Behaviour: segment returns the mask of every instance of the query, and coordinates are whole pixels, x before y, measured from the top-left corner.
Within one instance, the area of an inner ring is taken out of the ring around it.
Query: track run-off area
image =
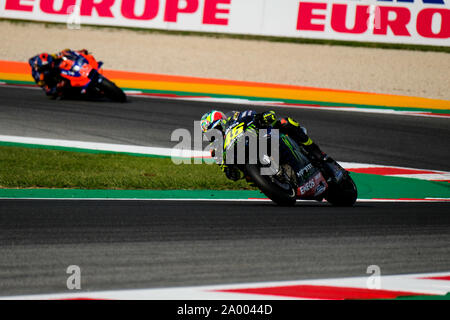
[[[140,80],[155,89],[148,89],[141,83],[120,79],[117,83],[128,90],[129,102],[124,104],[105,102],[49,100],[25,78],[25,72],[7,72],[3,63],[0,77],[4,84],[0,88],[0,145],[51,148],[81,152],[165,153],[178,142],[170,141],[171,132],[182,127],[193,133],[193,123],[211,108],[225,111],[251,109],[258,111],[273,109],[281,116],[290,115],[306,127],[313,140],[354,174],[362,197],[353,208],[335,208],[325,203],[299,201],[294,208],[280,208],[263,198],[261,193],[214,191],[137,191],[35,190],[0,189],[0,297],[89,298],[207,299],[316,298],[390,298],[435,295],[443,296],[450,291],[449,273],[450,269],[449,164],[450,149],[448,145],[450,134],[448,101],[302,88],[304,98],[292,88],[266,87],[263,95],[260,86],[255,84],[215,82],[198,85],[198,79],[175,86],[179,78],[153,81],[142,74]],[[74,292],[66,289],[67,267],[72,265],[81,267],[81,290]],[[382,276],[380,288],[367,288],[368,266],[378,265]],[[249,87],[253,88],[247,95],[243,93]],[[110,73],[113,82],[118,74]]]

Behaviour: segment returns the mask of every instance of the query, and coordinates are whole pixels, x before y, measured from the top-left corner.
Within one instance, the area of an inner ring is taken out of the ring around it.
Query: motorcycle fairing
[[[323,175],[319,169],[313,166],[307,157],[300,151],[301,149],[296,142],[287,135],[281,134],[280,137],[280,160],[285,158],[284,162],[290,165],[295,172],[297,183],[297,197],[305,199],[312,199],[318,197],[328,189],[328,185]]]
[[[98,63],[92,55],[86,55],[82,53],[78,53],[73,51],[69,51],[64,57],[63,55],[62,61],[59,66],[60,70],[60,75],[64,78],[70,81],[70,85],[73,87],[79,87],[86,88],[91,81],[90,75],[92,70],[97,70],[101,64]]]

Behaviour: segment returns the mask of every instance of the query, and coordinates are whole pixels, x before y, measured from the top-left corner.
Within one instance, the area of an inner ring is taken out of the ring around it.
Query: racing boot
[[[306,128],[300,126],[296,121],[291,118],[284,118],[280,120],[280,129],[283,130],[308,152],[308,156],[313,165],[317,167],[321,170],[325,177],[328,182],[336,181],[336,167],[340,168],[336,161],[335,161],[320,149],[318,145],[313,142],[311,138],[307,134]]]
[[[309,158],[314,166],[318,167],[324,175],[325,179],[329,182],[337,183],[341,175],[342,170],[344,170],[334,159],[330,157],[319,148],[317,144],[316,144],[311,141],[311,144],[303,145],[304,148],[308,153]]]

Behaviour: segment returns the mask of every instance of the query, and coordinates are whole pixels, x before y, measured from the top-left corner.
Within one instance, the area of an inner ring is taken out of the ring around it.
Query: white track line
[[[272,200],[264,198],[258,199],[232,199],[226,198],[222,199],[218,198],[217,199],[211,198],[161,198],[163,199],[157,198],[96,198],[45,198],[37,197],[39,198],[27,197],[22,197],[18,198],[10,197],[1,197],[0,195],[0,199],[9,200],[15,200],[13,199],[22,200],[46,200],[83,201],[218,201],[223,202],[221,201],[236,202],[271,202]],[[305,201],[316,202],[311,200],[296,200],[299,201]]]
[[[104,143],[88,142],[71,140],[51,139],[44,138],[24,137],[18,136],[0,135],[0,141],[6,142],[17,143],[40,145],[59,147],[73,148],[115,152],[140,154],[147,155],[152,155],[187,158],[194,157],[208,157],[210,156],[209,152],[179,149],[171,148],[153,147]]]
[[[95,299],[170,300],[246,300],[253,299],[257,300],[274,299],[292,299],[294,298],[271,295],[218,292],[220,290],[257,288],[263,288],[304,285],[329,286],[345,288],[353,288],[368,289],[368,282],[370,275],[363,277],[335,278],[325,279],[303,280],[230,284],[168,288],[124,290],[113,290],[93,292],[78,292],[47,294],[27,295],[0,297],[0,300],[31,300],[66,299],[86,298]],[[442,272],[438,273],[409,274],[405,275],[381,275],[379,279],[380,290],[399,291],[421,294],[444,295],[450,291],[450,281],[446,280],[423,279],[433,277],[450,277],[450,272]]]
[[[272,202],[272,200],[265,198],[258,198],[240,199],[236,198],[232,199],[226,198],[178,198],[131,198],[82,198],[84,197],[76,198],[63,198],[21,197],[0,197],[0,199],[5,200],[51,200],[74,201],[190,201],[213,202],[213,201],[220,202]],[[375,198],[373,199],[357,199],[357,203],[384,202],[403,202],[407,203],[414,202],[449,202],[450,198],[435,198],[413,199],[382,199]],[[318,202],[314,200],[306,200],[298,199],[297,202],[314,203],[319,203],[326,204],[326,201]]]
[[[338,111],[345,112],[358,112],[380,114],[427,117],[434,118],[450,118],[450,116],[435,114],[418,110],[419,111],[406,111],[391,109],[364,108],[352,107],[336,107],[316,106],[297,104],[286,104],[280,101],[265,101],[251,100],[239,98],[230,98],[198,97],[185,97],[181,96],[175,97],[169,97],[154,95],[156,96],[145,94],[138,90],[125,90],[125,93],[129,96],[144,98],[191,101],[218,103],[240,104],[247,105],[255,105],[272,107],[283,108],[309,109],[316,110]],[[41,88],[34,86],[20,85],[16,85],[0,82],[0,86],[5,87],[32,89],[36,90]]]
[[[348,112],[356,112],[380,114],[427,117],[438,118],[450,118],[449,116],[422,111],[406,111],[391,109],[368,108],[356,107],[337,107],[315,106],[300,104],[287,104],[281,101],[265,101],[251,100],[240,98],[225,98],[203,97],[185,97],[181,96],[177,97],[167,97],[155,95],[155,96],[150,95],[137,92],[138,91],[133,91],[128,95],[132,96],[141,97],[152,99],[161,99],[174,100],[193,101],[215,103],[223,103],[260,106],[275,107],[280,108],[322,110]]]
[[[159,147],[153,147],[105,143],[88,142],[82,141],[54,139],[16,136],[4,135],[0,135],[0,142],[4,142],[28,144],[81,149],[138,154],[164,156],[178,158],[198,158],[211,159],[208,151],[180,149]],[[395,166],[387,166],[371,164],[367,164],[350,162],[339,162],[341,166],[348,170],[352,169],[371,168],[388,168],[403,169],[421,171],[431,171],[432,173],[423,174],[423,173],[393,174],[389,176],[413,178],[429,180],[450,180],[450,172],[440,171],[428,169],[419,169]]]

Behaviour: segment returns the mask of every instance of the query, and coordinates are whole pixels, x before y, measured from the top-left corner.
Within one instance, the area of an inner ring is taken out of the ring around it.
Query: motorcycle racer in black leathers
[[[246,110],[241,112],[235,111],[225,114],[222,112],[213,110],[202,116],[200,124],[203,132],[205,133],[213,129],[221,130],[224,133],[225,124],[231,121],[242,120],[243,117],[253,117],[255,125],[259,128],[264,128],[271,127],[280,130],[280,132],[288,135],[292,138],[307,151],[309,160],[315,165],[322,169],[327,179],[333,178],[333,174],[328,169],[326,162],[335,162],[330,157],[321,150],[317,144],[313,142],[311,138],[306,134],[306,129],[291,117],[283,118],[277,118],[275,111],[269,111],[258,113],[252,110]],[[231,166],[221,163],[220,166],[228,178],[235,181],[243,178],[242,171],[235,166]]]

